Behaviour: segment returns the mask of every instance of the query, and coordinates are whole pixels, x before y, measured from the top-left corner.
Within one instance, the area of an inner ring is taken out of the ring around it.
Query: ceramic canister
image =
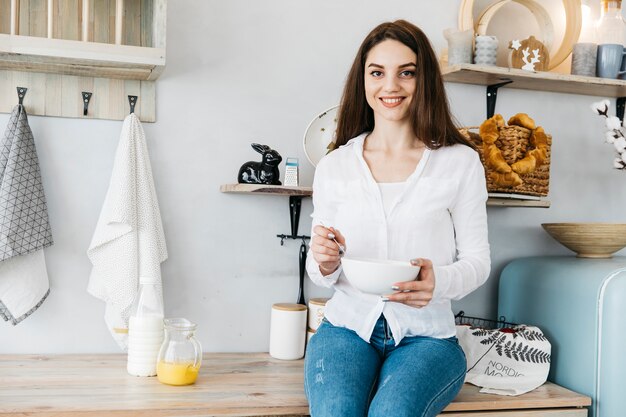
[[[572,55],[571,74],[585,76],[594,77],[596,73],[597,51],[598,47],[595,43],[576,43],[573,48]]]
[[[316,331],[310,328],[307,328],[307,338],[306,340],[307,346],[311,338],[316,332]]]
[[[307,307],[301,304],[277,303],[272,306],[271,315],[269,354],[276,359],[289,360],[301,359],[304,355],[306,338],[307,314]]]
[[[480,65],[488,65],[492,66],[496,65],[498,44],[498,40],[495,36],[479,35],[475,37],[475,48],[474,63]]]
[[[324,307],[329,298],[310,298],[308,305],[308,327],[315,332],[321,323],[324,316]]]

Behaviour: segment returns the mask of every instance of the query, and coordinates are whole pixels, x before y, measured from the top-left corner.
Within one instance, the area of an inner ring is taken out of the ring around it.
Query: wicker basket
[[[539,165],[533,172],[519,175],[523,182],[521,185],[514,187],[505,187],[495,183],[490,174],[492,169],[485,164],[483,149],[483,142],[481,136],[477,132],[480,127],[465,127],[458,130],[463,134],[474,144],[479,151],[481,161],[485,169],[488,193],[500,193],[530,195],[535,196],[547,196],[549,189],[550,154],[551,144],[551,135],[547,134],[547,157],[543,164]],[[503,126],[499,130],[499,137],[495,143],[507,163],[511,165],[525,156],[530,145],[531,130],[517,125]]]

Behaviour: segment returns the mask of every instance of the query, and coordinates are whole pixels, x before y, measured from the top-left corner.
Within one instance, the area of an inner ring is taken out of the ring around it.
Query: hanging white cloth
[[[106,302],[105,321],[118,345],[126,350],[128,337],[127,330],[131,308],[138,291],[139,276],[155,277],[161,285],[161,274],[160,265],[168,256],[161,218],[143,128],[136,115],[132,112],[124,121],[109,186],[96,228],[87,254],[93,266],[88,285],[88,293]]]

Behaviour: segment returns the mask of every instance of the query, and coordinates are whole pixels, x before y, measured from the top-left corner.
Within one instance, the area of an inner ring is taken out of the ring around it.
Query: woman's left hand
[[[392,289],[398,291],[387,296],[388,301],[403,303],[418,308],[426,306],[432,299],[435,286],[435,277],[432,262],[428,259],[419,258],[411,260],[411,265],[421,266],[417,279],[413,281],[396,283]]]

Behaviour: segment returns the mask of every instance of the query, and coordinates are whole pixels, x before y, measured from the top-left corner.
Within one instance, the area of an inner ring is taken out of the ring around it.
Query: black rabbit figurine
[[[280,175],[278,166],[283,159],[280,154],[266,145],[253,143],[251,146],[256,151],[262,154],[262,161],[258,162],[250,161],[243,164],[239,170],[238,179],[238,183],[278,185],[282,185],[279,179]]]

